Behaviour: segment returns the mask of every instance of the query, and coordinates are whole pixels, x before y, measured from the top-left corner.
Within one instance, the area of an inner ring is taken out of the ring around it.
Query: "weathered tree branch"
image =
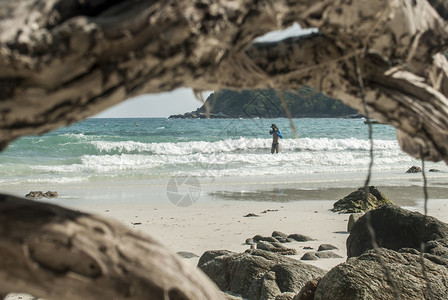
[[[221,299],[218,291],[205,275],[188,265],[173,253],[151,238],[141,235],[117,222],[96,216],[65,209],[61,207],[8,196],[0,195],[0,294],[4,295],[10,292],[24,292],[47,299],[168,299],[172,300],[195,299]]]
[[[447,77],[446,58],[439,54],[447,47],[448,33],[446,20],[447,8],[443,1],[380,0],[372,1],[264,1],[241,0],[237,1],[156,1],[142,0],[128,1],[22,0],[19,6],[8,1],[0,1],[0,26],[3,30],[0,34],[0,143],[3,147],[17,136],[39,133],[82,119],[134,95],[167,91],[183,86],[200,89],[276,87],[282,89],[295,89],[305,84],[314,86],[358,109],[362,107],[353,58],[358,55],[367,91],[369,107],[375,117],[398,127],[402,149],[415,156],[419,156],[416,145],[420,144],[424,146],[427,159],[448,161],[447,116]],[[275,44],[251,44],[254,38],[266,32],[289,25],[295,21],[305,27],[313,26],[319,29],[319,34],[279,42]]]

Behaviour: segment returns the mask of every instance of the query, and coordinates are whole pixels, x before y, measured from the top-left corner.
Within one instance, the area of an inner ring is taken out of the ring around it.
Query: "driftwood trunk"
[[[314,1],[260,0],[176,0],[153,1],[147,0],[0,0],[0,149],[19,136],[42,133],[85,118],[137,94],[169,91],[182,86],[202,90],[261,88],[295,89],[305,85],[313,86],[363,112],[361,92],[365,92],[368,108],[374,118],[396,126],[402,149],[417,158],[422,148],[425,159],[448,161],[448,63],[443,53],[448,45],[447,2],[440,0],[318,0]],[[114,222],[48,205],[2,196],[0,203],[0,295],[9,292],[28,292],[51,299],[218,299],[215,290],[197,271],[186,269],[177,258],[150,239],[129,231]],[[253,43],[254,38],[272,30],[283,28],[297,21],[302,27],[317,27],[319,33],[272,43]]]
[[[362,112],[362,105],[358,74],[363,80],[369,108],[374,117],[397,127],[402,149],[417,157],[422,145],[426,159],[448,161],[448,64],[442,53],[448,45],[447,1],[405,0],[361,0],[357,1],[331,0],[309,1],[266,0],[262,1],[244,0],[233,1],[215,0],[187,1],[107,0],[23,0],[16,2],[0,0],[0,143],[3,147],[17,136],[40,133],[86,118],[133,95],[168,91],[182,86],[205,90],[277,87],[281,89],[294,89],[306,85],[314,86]],[[296,21],[303,27],[317,27],[320,33],[273,43],[253,44],[254,38],[272,30],[286,27]]]
[[[12,292],[25,292],[47,299],[83,300],[114,299],[161,299],[168,300],[205,299],[221,299],[216,287],[200,272],[188,265],[173,253],[151,238],[140,234],[115,221],[55,206],[9,196],[0,196],[0,296]]]

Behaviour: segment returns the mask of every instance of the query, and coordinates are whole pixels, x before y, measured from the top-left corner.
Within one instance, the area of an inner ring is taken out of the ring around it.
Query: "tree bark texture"
[[[140,234],[115,221],[67,209],[61,207],[8,196],[0,195],[0,296],[12,292],[23,292],[47,299],[83,300],[114,299],[162,299],[167,300],[208,299],[221,299],[218,289],[204,274],[183,261],[176,255],[151,238]]]
[[[202,90],[266,88],[293,89],[306,85],[313,86],[363,112],[358,76],[363,79],[368,107],[373,117],[396,127],[402,149],[419,158],[421,148],[426,159],[448,161],[448,94],[447,61],[441,53],[448,47],[447,3],[439,0],[331,0],[309,1],[266,0],[202,0],[188,1],[112,0],[36,0],[0,1],[0,142],[3,147],[18,136],[41,133],[90,116],[131,96],[169,91],[182,86]],[[254,38],[270,31],[288,26],[296,21],[303,27],[317,27],[319,33],[272,43],[253,43]]]
[[[362,94],[373,117],[396,127],[401,148],[413,156],[448,162],[448,62],[442,54],[448,47],[448,8],[445,0],[296,0],[16,0],[0,0],[0,150],[19,136],[42,133],[84,119],[130,97],[145,93],[157,93],[185,87],[201,90],[268,88],[296,89],[306,85],[313,86],[363,112]],[[61,208],[2,195],[0,199],[0,295],[9,292],[26,292],[49,299],[219,299],[219,294],[201,274],[184,266],[178,258],[151,239],[130,231],[115,222]],[[318,33],[271,43],[253,43],[255,38],[267,32],[289,26],[297,21],[303,28],[316,27]]]

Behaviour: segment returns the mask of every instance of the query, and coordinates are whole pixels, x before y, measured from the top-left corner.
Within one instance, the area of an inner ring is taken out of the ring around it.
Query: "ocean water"
[[[369,161],[369,151],[368,128],[363,119],[292,119],[297,131],[297,138],[287,119],[243,119],[209,120],[149,118],[145,119],[88,119],[72,126],[60,129],[41,136],[24,137],[17,140],[0,154],[0,187],[30,183],[74,183],[83,182],[94,183],[99,181],[168,179],[174,176],[191,176],[199,178],[222,178],[236,176],[249,178],[257,176],[292,176],[309,174],[314,176],[334,174],[335,179],[342,174],[357,174],[366,172]],[[419,161],[412,158],[401,151],[396,140],[395,131],[390,125],[374,125],[374,172],[403,172],[412,165],[420,165]],[[280,154],[270,155],[272,138],[268,131],[272,123],[276,123],[283,134],[280,144]],[[445,163],[429,163],[428,168],[437,168],[444,172],[448,172]]]

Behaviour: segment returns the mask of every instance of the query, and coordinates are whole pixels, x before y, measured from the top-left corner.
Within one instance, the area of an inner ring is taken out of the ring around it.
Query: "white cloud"
[[[150,117],[167,117],[174,114],[181,114],[195,110],[203,104],[197,99],[196,99],[191,89],[187,88],[181,88],[170,92],[155,94],[147,94],[129,99],[93,117],[102,118],[122,118],[137,117],[141,118]],[[203,92],[204,100],[206,99],[211,92]]]

